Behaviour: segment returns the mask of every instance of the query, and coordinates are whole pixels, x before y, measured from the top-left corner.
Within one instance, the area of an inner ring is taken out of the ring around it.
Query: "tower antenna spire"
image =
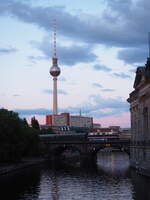
[[[54,44],[53,49],[53,57],[56,58],[56,19],[54,19],[53,21],[53,25],[54,35],[54,39],[53,37],[54,41],[54,43],[53,46]]]
[[[150,59],[150,31],[148,34],[148,56]]]

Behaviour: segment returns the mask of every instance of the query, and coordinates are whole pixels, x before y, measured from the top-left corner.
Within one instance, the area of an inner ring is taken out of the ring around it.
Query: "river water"
[[[150,200],[150,179],[139,175],[134,172],[136,171],[129,168],[129,161],[128,157],[125,153],[117,152],[102,152],[98,154],[97,167],[90,169],[80,169],[80,167],[72,168],[61,168],[55,169],[51,166],[46,165],[23,170],[15,174],[0,177],[0,199],[5,200]]]

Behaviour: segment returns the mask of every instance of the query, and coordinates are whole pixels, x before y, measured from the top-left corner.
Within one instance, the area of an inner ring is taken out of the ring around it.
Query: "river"
[[[102,152],[98,154],[97,165],[94,169],[80,169],[80,166],[73,169],[69,168],[55,168],[51,166],[46,165],[29,168],[21,171],[17,173],[5,176],[0,176],[0,199],[5,200],[150,200],[150,179],[139,175],[134,172],[136,171],[129,168],[129,162],[128,155],[124,153],[118,152]]]

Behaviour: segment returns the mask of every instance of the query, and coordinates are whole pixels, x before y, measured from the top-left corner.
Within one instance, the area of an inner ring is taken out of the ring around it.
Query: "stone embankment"
[[[46,162],[46,159],[41,158],[37,159],[39,158],[33,158],[29,159],[23,159],[22,161],[14,163],[10,163],[6,164],[7,163],[3,164],[0,164],[0,176],[3,175],[9,174],[10,173],[19,171],[26,168],[31,167],[35,165],[38,165],[43,163]]]

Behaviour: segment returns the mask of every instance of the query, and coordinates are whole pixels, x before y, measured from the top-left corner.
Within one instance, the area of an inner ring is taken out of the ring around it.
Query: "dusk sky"
[[[130,122],[129,105],[126,101],[129,95],[133,90],[133,86],[136,68],[145,64],[148,54],[148,32],[150,32],[149,24],[150,14],[150,0],[0,0],[0,59],[1,63],[0,72],[0,107],[19,112],[20,117],[26,117],[29,121],[34,114],[41,124],[45,123],[45,115],[52,113],[52,91],[53,85],[49,70],[51,66],[51,59],[53,52],[53,20],[56,19],[57,23],[57,54],[59,67],[61,68],[61,74],[58,78],[58,108],[59,112],[69,112],[72,114],[79,114],[81,109],[83,116],[92,116],[95,122],[100,123],[104,127],[111,125],[119,125],[122,127],[130,127]]]

